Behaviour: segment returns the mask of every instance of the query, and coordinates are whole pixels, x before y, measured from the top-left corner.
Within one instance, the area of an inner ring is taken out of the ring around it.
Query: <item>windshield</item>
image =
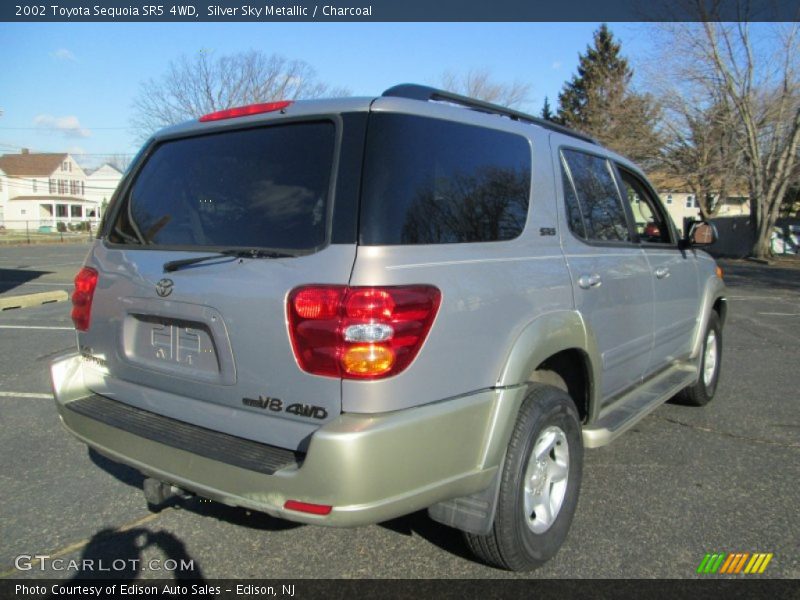
[[[335,143],[335,128],[332,122],[305,122],[218,133],[165,142],[157,147],[139,173],[121,208],[108,237],[114,243],[188,247],[230,247],[275,248],[303,251],[322,247],[327,241],[329,191]]]

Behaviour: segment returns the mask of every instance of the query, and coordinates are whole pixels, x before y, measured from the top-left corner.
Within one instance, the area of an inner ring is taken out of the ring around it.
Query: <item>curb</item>
[[[19,308],[23,308],[45,304],[69,300],[69,294],[63,290],[44,292],[16,296],[4,297],[0,297],[0,311],[2,311]]]
[[[755,257],[749,256],[744,259],[745,260],[749,262],[753,262],[759,264],[770,266],[773,264],[770,260],[757,258]]]

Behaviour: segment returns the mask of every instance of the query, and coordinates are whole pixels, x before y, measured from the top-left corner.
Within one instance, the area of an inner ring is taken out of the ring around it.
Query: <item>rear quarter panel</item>
[[[528,216],[523,234],[512,241],[483,243],[389,246],[359,246],[350,284],[354,286],[428,284],[438,287],[442,293],[441,306],[427,340],[415,360],[405,371],[394,377],[370,382],[346,380],[342,383],[342,409],[346,412],[382,412],[424,404],[497,386],[514,342],[529,323],[542,315],[573,306],[571,284],[557,236],[549,233],[542,235],[539,228],[557,228],[552,168],[546,133],[533,126],[520,124],[498,117],[492,126],[528,137],[532,155],[532,183]],[[419,105],[396,100],[379,102],[372,109],[400,111],[413,108],[418,115]],[[427,116],[453,119],[453,110],[426,104]],[[467,110],[459,120],[486,126],[487,120]]]

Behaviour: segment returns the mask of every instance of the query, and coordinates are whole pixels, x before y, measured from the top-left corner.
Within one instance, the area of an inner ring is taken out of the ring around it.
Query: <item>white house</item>
[[[110,169],[119,176],[105,170],[92,181],[69,153],[32,153],[24,148],[20,154],[8,154],[0,156],[0,220],[0,224],[9,229],[52,230],[62,223],[67,227],[74,227],[85,222],[95,223],[99,220],[102,198],[111,196],[121,176],[114,168]]]
[[[110,200],[123,175],[119,170],[109,164],[104,164],[96,169],[91,171],[87,171],[86,184],[86,197],[97,203],[98,207],[103,208]]]

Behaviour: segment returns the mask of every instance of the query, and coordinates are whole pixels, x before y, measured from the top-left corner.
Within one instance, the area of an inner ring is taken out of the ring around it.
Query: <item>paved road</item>
[[[800,270],[736,263],[725,263],[731,298],[721,382],[716,400],[703,410],[666,404],[609,447],[587,452],[580,503],[568,541],[556,558],[533,574],[518,575],[492,569],[472,561],[458,533],[428,520],[424,513],[354,530],[334,530],[297,525],[196,499],[151,515],[141,496],[141,475],[93,454],[61,429],[49,396],[46,368],[48,357],[74,345],[66,303],[0,312],[0,422],[1,487],[0,522],[0,577],[70,577],[76,573],[37,568],[23,572],[13,570],[16,555],[43,554],[66,559],[173,559],[194,560],[195,573],[207,578],[290,577],[502,578],[506,577],[677,578],[692,577],[705,552],[773,552],[775,556],[764,576],[800,578],[800,510],[800,435],[798,341],[800,337]],[[0,248],[0,281],[8,293],[25,293],[46,283],[66,290],[86,247]],[[159,577],[160,571],[146,571],[139,577]]]

